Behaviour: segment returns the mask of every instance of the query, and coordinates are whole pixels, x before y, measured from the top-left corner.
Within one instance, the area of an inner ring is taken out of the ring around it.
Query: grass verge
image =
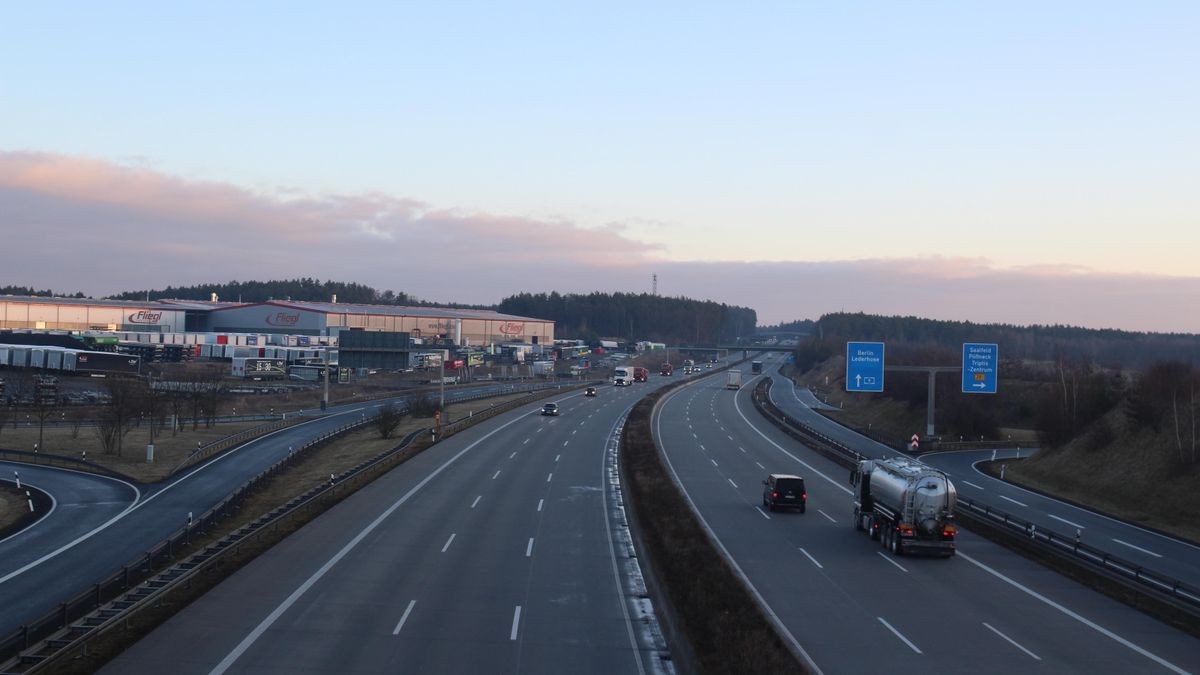
[[[663,391],[648,395],[633,407],[623,431],[620,458],[622,475],[629,494],[643,547],[648,551],[654,574],[674,611],[674,619],[688,639],[700,673],[762,672],[781,673],[806,673],[801,663],[796,659],[724,557],[716,549],[670,475],[651,435],[651,414]]]

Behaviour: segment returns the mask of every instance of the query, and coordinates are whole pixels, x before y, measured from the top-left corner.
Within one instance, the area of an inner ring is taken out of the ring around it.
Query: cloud
[[[265,194],[222,183],[190,180],[156,171],[143,161],[128,165],[54,154],[0,152],[0,282],[99,295],[127,290],[224,281],[305,277],[354,281],[438,301],[490,303],[516,292],[651,291],[651,274],[658,274],[660,293],[710,299],[757,308],[762,324],[810,317],[841,310],[1015,324],[1056,323],[1141,330],[1200,332],[1200,278],[1117,275],[1067,265],[999,268],[982,258],[935,257],[806,262],[681,262],[662,259],[665,249],[632,239],[618,224],[586,229],[564,218],[542,219],[466,211],[380,193],[315,195],[283,186]],[[737,236],[735,232],[702,236]]]

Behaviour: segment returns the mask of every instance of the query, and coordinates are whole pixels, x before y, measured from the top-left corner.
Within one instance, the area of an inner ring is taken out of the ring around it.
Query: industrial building
[[[408,333],[414,341],[448,340],[459,346],[481,347],[517,343],[551,346],[554,339],[554,322],[547,320],[509,315],[483,310],[285,301],[275,300],[259,303],[206,302],[185,300],[125,301],[17,296],[0,296],[0,329],[63,331],[99,331],[173,334],[192,333],[233,333],[257,335],[333,336],[350,329]]]

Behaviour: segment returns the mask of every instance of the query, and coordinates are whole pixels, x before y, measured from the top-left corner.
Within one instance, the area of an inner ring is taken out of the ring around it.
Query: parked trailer
[[[951,557],[955,552],[956,527],[953,521],[953,513],[956,503],[956,490],[945,473],[916,461],[899,457],[881,460],[862,460],[852,469],[850,482],[855,488],[853,521],[856,529],[868,531],[872,539],[881,541],[884,547],[897,556],[921,551]]]

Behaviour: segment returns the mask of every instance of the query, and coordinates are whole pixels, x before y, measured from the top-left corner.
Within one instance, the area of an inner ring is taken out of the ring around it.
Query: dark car
[[[594,397],[597,395],[597,391],[595,387],[588,386],[584,391],[584,395],[588,397]]]
[[[559,415],[559,408],[556,403],[547,403],[543,406],[541,415],[555,416]]]
[[[803,477],[787,474],[770,474],[768,479],[763,481],[763,506],[772,512],[779,508],[797,508],[801,513],[805,513],[807,496]]]

